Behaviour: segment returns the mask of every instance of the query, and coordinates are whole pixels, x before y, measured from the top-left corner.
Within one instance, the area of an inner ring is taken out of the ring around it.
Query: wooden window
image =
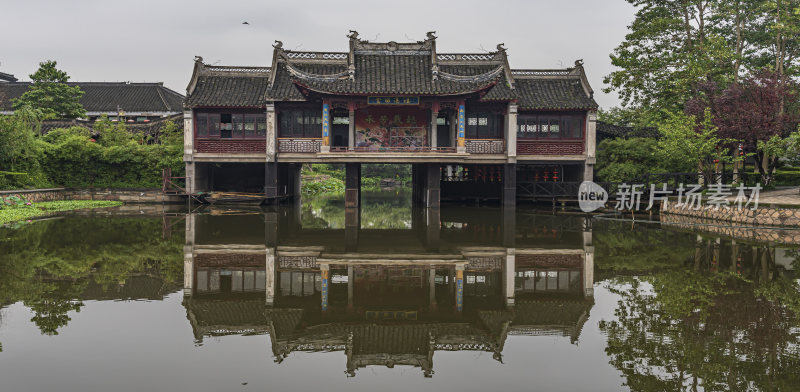
[[[266,113],[247,113],[241,112],[237,113],[223,112],[198,112],[195,114],[196,130],[196,136],[199,138],[233,138],[237,139],[250,138],[262,138],[266,136]]]
[[[552,113],[544,113],[540,114],[519,114],[517,121],[517,135],[518,139],[548,138],[549,139],[579,139],[583,138],[583,125],[584,115],[575,113],[558,114]]]
[[[205,113],[198,113],[196,117],[196,122],[197,136],[202,138],[204,137],[208,137],[209,133],[208,126],[208,115]]]
[[[494,113],[478,112],[474,113],[469,113],[467,117],[466,132],[466,138],[472,138],[484,139],[495,138],[502,138],[503,125],[502,116]]]
[[[281,110],[279,114],[279,136],[284,137],[319,138],[321,135],[322,124],[321,109],[292,109]]]

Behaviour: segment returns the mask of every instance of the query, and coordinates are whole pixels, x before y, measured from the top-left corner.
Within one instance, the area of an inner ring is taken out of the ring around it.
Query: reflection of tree
[[[57,335],[60,327],[66,326],[71,319],[68,315],[68,312],[73,311],[79,312],[83,304],[79,299],[86,286],[86,281],[83,279],[82,283],[76,282],[65,282],[45,283],[39,284],[41,291],[36,296],[31,299],[24,302],[34,313],[34,317],[31,319],[39,328],[43,334],[50,335]]]
[[[366,191],[362,192],[364,196],[360,215],[361,227],[381,229],[410,228],[411,222],[411,207],[410,188],[398,188],[387,191]],[[334,195],[320,195],[314,196],[308,200],[303,200],[302,222],[303,228],[345,228],[345,210],[343,193]]]
[[[617,320],[600,322],[600,329],[608,335],[607,353],[611,358],[610,362],[626,376],[628,386],[635,391],[716,390],[750,390],[754,389],[785,390],[800,384],[800,375],[797,371],[800,360],[800,338],[797,315],[779,302],[797,301],[800,294],[796,285],[789,284],[774,301],[759,295],[752,284],[730,273],[704,274],[688,271],[672,271],[641,278],[625,279],[626,284],[610,289],[623,297],[616,311]]]
[[[161,218],[101,218],[69,217],[68,219],[44,221],[14,229],[0,229],[0,255],[4,255],[0,267],[0,299],[12,302],[23,301],[35,314],[32,320],[45,334],[57,334],[57,330],[69,322],[68,312],[79,310],[82,305],[80,299],[90,280],[98,283],[104,290],[124,284],[132,275],[142,273],[155,274],[166,282],[181,282],[183,277],[183,236],[178,234],[165,239],[162,231],[163,223]],[[176,230],[181,230],[184,225],[176,225]]]
[[[593,241],[595,248],[595,261],[600,269],[606,271],[649,271],[666,268],[679,268],[687,262],[695,252],[689,247],[694,245],[694,235],[675,231],[664,230],[655,225],[641,224],[633,225],[627,222],[603,221],[595,220],[593,224]]]

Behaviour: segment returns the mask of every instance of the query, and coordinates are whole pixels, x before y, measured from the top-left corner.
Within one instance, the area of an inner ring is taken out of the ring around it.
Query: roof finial
[[[282,41],[278,40],[275,40],[275,43],[272,45],[274,49],[278,50],[282,49],[283,45]]]
[[[348,39],[354,40],[358,39],[359,33],[355,30],[349,30],[349,34],[347,36]]]
[[[504,43],[501,43],[496,46],[498,52],[503,52],[507,49],[504,47]]]
[[[436,31],[430,31],[426,33],[426,35],[428,40],[434,40],[438,37],[435,35]]]
[[[203,61],[203,60],[202,56],[195,56],[194,59],[195,63],[196,62],[202,63]]]
[[[582,67],[584,63],[583,59],[579,59],[575,61],[575,67]]]

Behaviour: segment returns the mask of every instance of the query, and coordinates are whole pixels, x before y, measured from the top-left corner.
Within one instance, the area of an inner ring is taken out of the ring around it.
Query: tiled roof
[[[578,77],[566,76],[557,78],[515,78],[515,91],[518,97],[518,105],[519,109],[587,109],[597,108],[598,106],[594,99],[587,95]]]
[[[238,76],[224,75],[226,76],[208,75],[210,76],[199,76],[194,92],[190,94],[186,101],[186,107],[209,106],[257,107],[264,106],[265,102],[264,96],[268,85],[268,77]]]
[[[622,126],[604,122],[602,121],[597,121],[597,131],[598,141],[609,138],[621,138],[636,137],[655,138],[659,137],[659,133],[657,129],[653,127],[638,128],[629,126]]]
[[[125,126],[128,131],[135,134],[143,133],[152,136],[158,134],[160,130],[164,127],[166,121],[170,121],[181,126],[183,114],[176,114],[166,117],[159,118],[148,122],[140,122],[126,123]],[[44,120],[41,125],[41,133],[45,134],[52,130],[68,128],[76,126],[86,128],[93,131],[94,121],[73,119],[74,120],[57,119],[52,120]]]
[[[486,88],[496,83],[502,76],[502,64],[483,65],[443,66],[439,71],[461,76],[476,77],[474,81],[449,80],[443,76],[433,79],[431,59],[430,55],[394,55],[366,54],[364,55],[355,55],[355,71],[353,80],[346,76],[347,64],[337,64],[289,63],[289,69],[298,70],[307,74],[323,76],[345,74],[345,76],[331,80],[300,74],[289,75],[295,83],[315,91],[337,94],[396,94],[441,95],[468,94]]]
[[[14,77],[14,75],[6,73],[0,72],[0,81],[7,82],[16,82],[17,80],[18,79]]]
[[[182,111],[183,95],[164,87],[162,83],[96,82],[68,82],[72,86],[79,86],[84,93],[80,101],[88,113],[115,113],[119,110],[129,113],[177,113]],[[0,83],[0,111],[12,111],[12,99],[18,98],[30,88],[31,82],[11,82],[9,83]]]
[[[556,70],[513,70],[509,67],[505,49],[499,44],[496,52],[457,54],[436,52],[435,34],[430,33],[425,41],[402,43],[375,43],[358,39],[358,33],[350,32],[350,52],[303,52],[284,50],[281,42],[276,42],[271,67],[219,67],[202,64],[202,58],[196,58],[194,75],[188,89],[187,106],[261,106],[270,101],[305,101],[309,92],[334,95],[368,95],[389,94],[426,96],[479,94],[482,101],[518,101],[520,109],[594,109],[599,105],[594,101],[580,61],[576,62],[575,67]]]

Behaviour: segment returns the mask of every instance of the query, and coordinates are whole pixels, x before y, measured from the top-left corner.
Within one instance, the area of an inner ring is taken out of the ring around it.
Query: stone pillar
[[[276,200],[278,196],[278,164],[275,162],[265,162],[265,184],[264,189],[266,199]]]
[[[425,231],[426,235],[425,240],[426,250],[431,251],[438,251],[440,244],[440,237],[441,227],[440,228],[441,219],[440,208],[426,208],[424,211],[426,218],[426,226]]]
[[[347,269],[348,271],[348,299],[347,312],[353,312],[354,308],[354,281],[355,277],[354,272],[354,268],[352,265],[348,265]]]
[[[515,302],[515,277],[516,273],[515,268],[515,248],[507,248],[503,273],[503,284],[505,295],[505,302],[507,306],[514,306]]]
[[[584,253],[583,284],[583,288],[584,296],[589,297],[593,297],[594,293],[593,288],[594,255],[594,249],[592,237],[592,233],[590,223],[586,222],[584,225],[583,237],[584,247]],[[589,218],[584,218],[588,220]]]
[[[266,132],[266,162],[275,162],[277,150],[276,143],[277,145],[277,117],[274,103],[268,103],[266,109],[266,123],[267,127]]]
[[[326,313],[328,309],[328,303],[329,281],[329,264],[320,264],[321,276],[321,310]]]
[[[465,142],[465,132],[466,124],[465,109],[465,105],[463,101],[458,104],[457,125],[457,153],[466,153]]]
[[[516,206],[516,163],[508,163],[503,165],[503,183],[502,200],[503,206]]]
[[[194,275],[194,256],[195,228],[195,214],[190,213],[186,215],[185,222],[185,242],[183,250],[184,254],[184,271],[183,288],[184,296],[187,297],[192,296],[195,284]]]
[[[301,195],[302,181],[301,177],[302,169],[302,163],[294,163],[290,165],[291,175],[291,188],[290,190],[292,198],[299,201]]]
[[[506,118],[506,132],[505,136],[506,142],[506,150],[509,164],[516,162],[517,129],[518,129],[517,121],[518,113],[518,106],[514,103],[510,103],[508,106]]]
[[[424,198],[426,208],[440,208],[440,197],[441,189],[440,191],[441,172],[439,164],[430,163],[425,165],[425,184],[424,182],[425,190]]]
[[[266,305],[270,306],[274,305],[276,290],[276,281],[275,277],[276,271],[275,267],[276,255],[276,250],[272,247],[267,247],[266,250],[265,275],[265,299]]]
[[[516,232],[516,210],[515,205],[504,205],[502,208],[503,217],[502,228],[503,242],[503,246],[507,248],[515,248]]]
[[[322,139],[321,152],[330,152],[330,137],[329,133],[330,129],[330,106],[328,102],[323,102],[322,109]]]
[[[264,213],[265,229],[265,243],[266,247],[271,248],[277,246],[278,234],[278,228],[279,224],[278,219],[278,211],[268,211]]]
[[[464,272],[465,266],[462,264],[457,264],[455,268],[456,275],[455,277],[455,281],[456,295],[455,293],[456,310],[459,312],[463,311],[463,302],[464,280]]]
[[[359,208],[360,204],[361,182],[361,163],[346,163],[345,166],[346,171],[345,176],[346,176],[345,187],[345,208]]]
[[[437,121],[439,113],[439,102],[435,100],[432,104],[431,115],[430,147],[435,148],[438,146],[438,130]]]
[[[585,148],[586,154],[586,158],[584,170],[584,181],[593,181],[593,176],[594,166],[596,162],[596,126],[597,114],[596,110],[592,110],[587,113],[585,142],[586,142]]]
[[[360,226],[360,210],[359,206],[354,208],[345,208],[345,250],[348,252],[354,252],[358,250],[358,245]]]
[[[355,102],[349,102],[348,105],[349,130],[348,131],[348,149],[352,151],[355,146]]]
[[[197,181],[196,174],[196,166],[195,162],[191,161],[185,161],[186,169],[185,167],[186,185],[186,192],[190,194],[195,193],[197,188],[196,181]]]
[[[429,289],[429,311],[434,311],[438,308],[436,297],[436,293],[435,280],[436,270],[434,266],[432,266],[429,271],[428,281]]]

